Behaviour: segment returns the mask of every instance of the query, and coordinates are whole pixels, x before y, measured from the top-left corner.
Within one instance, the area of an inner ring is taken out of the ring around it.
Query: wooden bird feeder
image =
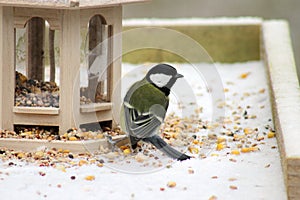
[[[120,34],[122,30],[122,4],[140,2],[146,0],[108,0],[104,1],[92,0],[59,0],[55,1],[27,0],[0,0],[0,79],[2,87],[0,91],[0,129],[13,130],[16,125],[49,126],[59,127],[59,133],[63,135],[69,128],[78,128],[82,125],[87,124],[105,122],[112,122],[112,113],[119,114],[113,106],[121,103],[120,95],[112,95],[114,89],[121,76],[121,39]],[[34,141],[20,140],[11,142],[7,139],[3,139],[1,146],[31,148],[36,145]],[[18,90],[21,95],[24,90],[35,99],[28,101],[23,99],[23,105],[16,101]],[[88,82],[84,89],[81,85],[80,80],[82,66],[86,66]],[[58,84],[59,89],[45,94],[41,84],[47,84],[51,86]],[[24,55],[20,55],[19,34],[20,30],[24,32]],[[21,59],[23,63],[24,73],[16,72]],[[39,102],[36,95],[40,95],[44,98],[48,98],[47,103]],[[46,65],[50,68],[49,79],[45,81]],[[91,101],[82,105],[80,100],[83,96]],[[75,145],[74,150],[79,152],[81,148]],[[56,103],[52,103],[54,96]],[[26,83],[29,88],[24,88]],[[99,146],[93,144],[96,148]]]

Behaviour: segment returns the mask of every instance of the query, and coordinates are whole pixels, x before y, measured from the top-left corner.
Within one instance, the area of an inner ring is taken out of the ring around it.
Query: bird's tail
[[[157,135],[154,135],[154,136],[142,139],[144,140],[142,141],[149,142],[155,146],[158,149],[167,155],[167,156],[177,160],[182,161],[188,159],[192,158],[191,157],[185,154],[180,152],[173,148],[165,142],[162,138]]]

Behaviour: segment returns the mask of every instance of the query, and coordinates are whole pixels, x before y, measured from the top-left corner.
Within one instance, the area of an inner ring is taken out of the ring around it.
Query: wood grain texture
[[[44,148],[45,147],[50,149],[54,148],[58,149],[69,150],[73,153],[93,153],[99,150],[101,146],[105,148],[110,147],[105,139],[96,140],[76,141],[54,141],[42,140],[22,139],[18,139],[0,138],[0,146],[4,146],[11,149],[29,152],[31,152],[35,151],[40,148]]]
[[[80,111],[83,113],[95,112],[99,111],[110,110],[112,107],[112,103],[89,103],[91,104],[81,105],[80,107]]]
[[[16,107],[16,105],[13,109],[14,114],[15,113],[30,114],[49,115],[58,115],[59,113],[59,108],[45,107]]]
[[[14,94],[15,79],[14,56],[15,47],[14,42],[14,30],[13,13],[13,9],[10,7],[0,7],[0,80],[1,84],[0,97],[0,128],[4,129],[13,130],[13,116]]]
[[[70,128],[79,126],[79,124],[76,124],[75,118],[78,118],[80,106],[80,85],[78,77],[80,73],[80,36],[80,10],[64,10],[62,18],[61,42],[60,51],[61,55],[60,60],[61,63],[60,76],[60,123],[59,132],[62,133],[66,132]]]
[[[83,8],[102,7],[113,6],[131,3],[146,2],[151,0],[98,0],[62,0],[54,1],[48,0],[50,1],[32,0],[0,0],[0,5],[8,6],[25,7],[41,8],[62,9],[74,9]]]
[[[286,187],[289,199],[300,199],[300,150],[299,146],[300,136],[299,132],[300,128],[300,97],[299,84],[297,76],[293,52],[290,37],[289,27],[287,21],[267,21],[263,23],[263,50],[264,58],[268,71],[270,83],[273,117],[279,145]]]

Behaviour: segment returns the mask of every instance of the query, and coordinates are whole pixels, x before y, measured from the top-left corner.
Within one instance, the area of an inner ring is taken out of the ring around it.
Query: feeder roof
[[[130,3],[143,2],[148,1],[150,0],[0,0],[0,6],[4,6],[25,7],[32,7],[43,8],[64,9],[69,9],[84,8],[103,7],[120,5]]]

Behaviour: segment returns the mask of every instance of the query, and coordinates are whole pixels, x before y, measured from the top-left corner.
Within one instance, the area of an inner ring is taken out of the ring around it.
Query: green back
[[[162,106],[167,110],[168,105],[169,103],[169,99],[164,93],[144,79],[143,80],[136,83],[129,89],[133,91],[131,95],[129,100],[130,105],[134,106],[137,110],[143,113],[144,112],[148,112],[152,105],[158,104]]]

